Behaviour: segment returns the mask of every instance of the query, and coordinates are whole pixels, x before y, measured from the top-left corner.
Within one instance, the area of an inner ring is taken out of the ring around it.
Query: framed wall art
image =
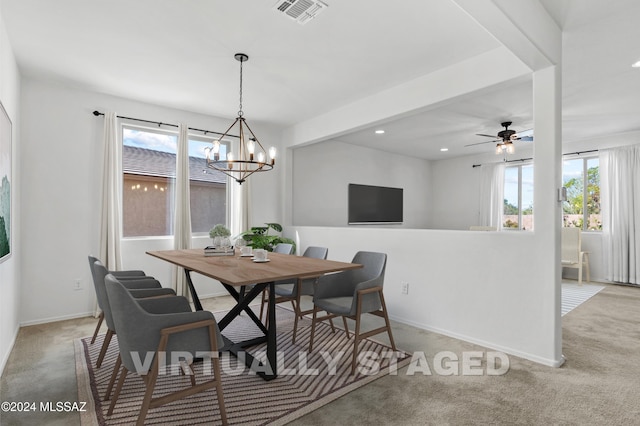
[[[0,101],[0,262],[4,261],[10,256],[12,247],[11,230],[11,205],[12,193],[11,189],[12,177],[12,123],[2,103]]]

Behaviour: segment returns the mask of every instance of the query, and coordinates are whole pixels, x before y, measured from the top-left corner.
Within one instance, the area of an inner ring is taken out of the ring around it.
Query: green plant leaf
[[[279,235],[269,235],[268,230],[272,229],[278,232],[282,232],[282,226],[277,223],[266,223],[267,226],[259,227],[253,227],[239,235],[247,242],[247,245],[255,249],[264,249],[271,252],[278,243],[288,243],[293,245],[295,250],[295,242],[288,238],[283,237]]]
[[[282,232],[283,229],[281,225],[277,223],[266,223],[267,226],[273,229],[278,232]]]
[[[251,229],[251,233],[260,235],[266,233],[268,229],[268,227],[252,227]]]

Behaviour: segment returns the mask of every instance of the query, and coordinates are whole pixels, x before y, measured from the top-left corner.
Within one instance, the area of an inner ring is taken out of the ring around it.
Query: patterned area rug
[[[278,330],[279,374],[277,379],[267,382],[257,376],[226,351],[222,356],[222,385],[229,424],[258,425],[271,425],[284,424],[302,416],[376,379],[396,371],[410,362],[411,355],[399,350],[395,352],[388,346],[371,339],[360,342],[359,353],[364,355],[355,375],[350,375],[353,337],[349,340],[340,328],[334,334],[328,324],[321,323],[317,326],[313,352],[307,353],[311,320],[305,318],[299,322],[296,345],[291,343],[293,320],[293,312],[277,307]],[[95,363],[105,335],[101,335],[92,346],[89,338],[75,340],[76,368],[80,401],[87,401],[87,412],[81,414],[82,425],[117,425],[132,424],[136,422],[144,391],[143,380],[130,372],[112,415],[106,416],[109,404],[102,401],[118,352],[117,340],[114,336],[102,366],[96,370]],[[150,410],[144,424],[221,424],[214,389]],[[235,341],[259,335],[257,327],[245,315],[236,318],[222,333]],[[189,384],[188,377],[177,375],[159,376],[154,398]],[[265,346],[261,345],[249,350],[256,358],[264,357]],[[198,384],[202,378],[203,363],[195,363],[194,368]],[[222,319],[223,313],[215,314],[217,319]]]
[[[562,294],[561,299],[562,299],[561,306],[561,315],[563,316],[574,309],[605,288],[604,286],[585,284],[580,285],[569,283],[562,283],[561,290]]]

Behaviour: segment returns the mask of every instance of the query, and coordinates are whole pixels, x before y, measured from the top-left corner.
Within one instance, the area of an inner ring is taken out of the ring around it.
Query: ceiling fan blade
[[[475,134],[478,136],[488,137],[494,139],[497,137],[495,135],[479,134]]]
[[[513,140],[517,140],[522,141],[529,142],[533,141],[533,136],[523,136],[521,137],[516,137],[511,139]]]
[[[501,141],[499,140],[491,140],[493,141],[488,141],[475,143],[466,145],[464,145],[464,147],[468,147],[478,145],[489,143],[493,143]]]

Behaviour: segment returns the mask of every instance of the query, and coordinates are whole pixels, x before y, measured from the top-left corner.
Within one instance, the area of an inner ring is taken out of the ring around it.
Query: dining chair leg
[[[396,348],[394,340],[392,334],[390,323],[387,312],[385,300],[383,294],[382,290],[383,289],[379,290],[379,295],[381,303],[382,310],[384,314],[384,318],[388,335],[393,351],[396,351]]]
[[[196,382],[195,373],[191,365],[189,365],[190,374],[190,378],[191,384],[192,386],[196,386]]]
[[[114,333],[110,328],[107,332],[97,360],[96,363],[96,368],[100,368],[101,366],[110,342],[112,337]]]
[[[196,386],[196,381],[194,371],[191,364],[187,364],[187,363],[183,361],[181,362],[180,363],[180,367],[181,375],[186,375],[190,376],[190,381],[192,386]]]
[[[294,306],[294,323],[292,339],[292,343],[295,344],[297,333],[298,320],[303,317],[302,316],[300,306],[300,297],[298,294],[296,304],[292,299],[292,303]]]
[[[104,401],[108,401],[109,399],[114,385],[119,371],[121,366],[122,359],[120,354],[119,353],[107,388],[106,393],[105,391]]]
[[[266,295],[268,290],[266,288],[262,291],[261,300],[260,314],[259,317],[261,322],[263,322],[263,315],[265,303],[267,303],[267,300]],[[268,311],[266,315],[267,325],[268,323]]]
[[[213,367],[215,376],[217,380],[215,385],[219,409],[221,417],[222,425],[226,426],[228,423],[226,415],[226,410],[223,395],[221,380],[221,369],[220,360],[219,356],[213,359]]]
[[[107,413],[108,416],[112,415],[114,408],[121,391],[128,372],[127,368],[124,366],[122,366],[119,379],[113,396]]]
[[[354,343],[352,361],[351,375],[355,374],[356,365],[358,354],[358,348],[360,336],[360,328],[361,308],[361,304],[359,299],[358,302],[357,312],[355,320],[356,322],[354,334]]]
[[[332,318],[329,318],[329,322],[333,333],[335,333],[336,330],[335,329],[334,322],[333,324]]]
[[[153,393],[157,379],[158,375],[159,365],[158,360],[156,354],[156,359],[152,367],[149,371],[146,376],[143,376],[146,386],[145,394],[143,400],[138,418],[135,426],[144,426],[144,421],[151,405]]]
[[[309,352],[311,352],[312,351],[314,335],[315,331],[315,326],[317,318],[317,314],[318,310],[317,306],[314,304],[312,316],[312,321],[310,339],[309,348]]]
[[[346,318],[344,315],[342,318],[343,319],[344,329],[348,340],[350,337],[349,331],[347,323]]]
[[[96,342],[95,341],[99,332],[99,330],[101,326],[104,319],[104,312],[100,312],[100,314],[98,318],[98,322],[95,330],[90,343],[92,344]]]

